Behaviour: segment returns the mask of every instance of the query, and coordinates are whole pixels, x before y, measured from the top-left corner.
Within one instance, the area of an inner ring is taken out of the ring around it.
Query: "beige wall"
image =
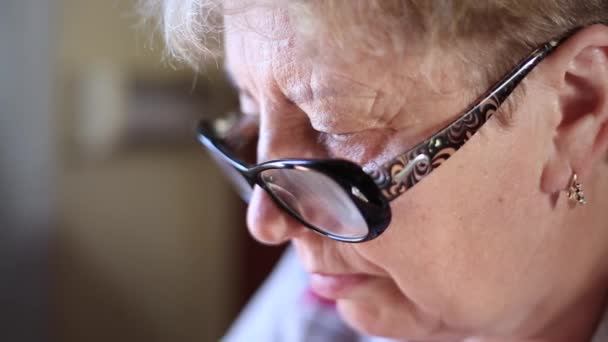
[[[89,158],[76,139],[81,114],[78,104],[78,84],[87,71],[102,64],[124,73],[125,78],[137,75],[161,81],[184,78],[184,72],[178,72],[160,63],[160,49],[150,50],[146,35],[134,29],[133,1],[79,0],[60,0],[57,53],[57,122],[59,155],[60,228],[57,247],[57,333],[62,341],[211,341],[218,338],[236,310],[235,292],[238,279],[236,241],[245,233],[242,224],[242,212],[234,210],[237,200],[206,156],[193,144],[166,144],[162,141],[156,144],[116,149],[100,158]]]

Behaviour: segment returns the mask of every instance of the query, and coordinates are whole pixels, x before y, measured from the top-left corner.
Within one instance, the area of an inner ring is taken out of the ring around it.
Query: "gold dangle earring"
[[[586,202],[582,188],[582,184],[578,182],[578,177],[576,173],[574,173],[572,178],[568,192],[568,198],[572,201],[578,203],[579,205],[583,205],[587,203]]]

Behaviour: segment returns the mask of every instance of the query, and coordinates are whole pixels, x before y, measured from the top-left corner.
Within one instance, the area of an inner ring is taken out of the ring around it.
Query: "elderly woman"
[[[157,3],[169,47],[176,56],[197,65],[215,49],[205,42],[210,33],[223,31],[226,69],[241,96],[241,113],[200,124],[199,137],[249,203],[247,219],[250,233],[264,244],[291,243],[307,276],[299,277],[285,264],[269,281],[271,290],[259,295],[228,339],[246,335],[257,341],[253,331],[268,330],[266,340],[288,339],[281,329],[296,328],[294,309],[301,291],[309,286],[322,309],[309,319],[310,341],[341,340],[326,336],[311,321],[344,339],[366,340],[372,336],[411,341],[608,341],[601,336],[608,282],[608,32],[608,0],[471,1],[405,0],[333,1],[232,1],[174,0]],[[216,10],[224,16],[221,24],[213,20]],[[355,332],[349,335],[341,319]]]

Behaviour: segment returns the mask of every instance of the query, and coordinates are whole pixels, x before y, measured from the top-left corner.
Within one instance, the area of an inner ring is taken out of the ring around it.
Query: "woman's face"
[[[306,270],[312,274],[313,288],[321,295],[336,300],[339,313],[352,326],[368,334],[412,339],[466,336],[474,332],[492,334],[531,334],[543,329],[547,319],[567,305],[571,295],[580,289],[570,279],[585,279],[583,259],[563,251],[579,249],[573,231],[563,229],[567,206],[564,196],[556,199],[539,188],[552,137],[549,112],[555,109],[550,93],[542,85],[542,63],[526,81],[526,94],[517,99],[511,126],[505,128],[493,119],[447,162],[411,190],[391,203],[393,218],[388,230],[377,239],[361,244],[340,243],[318,235],[302,226],[278,209],[260,188],[255,189],[248,211],[248,224],[251,234],[263,243],[276,244],[291,240]],[[381,163],[410,148],[456,117],[480,95],[480,88],[469,79],[480,70],[467,70],[450,51],[426,51],[422,55],[414,44],[402,57],[373,57],[367,54],[326,44],[314,54],[304,54],[284,12],[258,9],[226,17],[226,66],[240,91],[242,112],[260,117],[259,162],[281,158],[344,158],[369,167]],[[341,276],[358,281],[348,286],[344,280],[333,287],[326,275]]]

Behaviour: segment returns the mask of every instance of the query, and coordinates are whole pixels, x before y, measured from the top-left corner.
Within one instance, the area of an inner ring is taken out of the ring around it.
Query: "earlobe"
[[[559,105],[555,129],[553,136],[553,149],[543,171],[543,178],[541,184],[543,191],[551,193],[567,189],[574,172],[584,179],[606,155],[608,147],[608,27],[603,25],[595,25],[578,31],[551,56],[550,69],[551,77],[558,77],[555,90]]]
[[[557,151],[553,151],[548,161],[544,167],[541,180],[541,191],[548,194],[555,194],[566,189],[569,179],[573,172],[571,166],[566,159],[562,158],[560,153]]]

